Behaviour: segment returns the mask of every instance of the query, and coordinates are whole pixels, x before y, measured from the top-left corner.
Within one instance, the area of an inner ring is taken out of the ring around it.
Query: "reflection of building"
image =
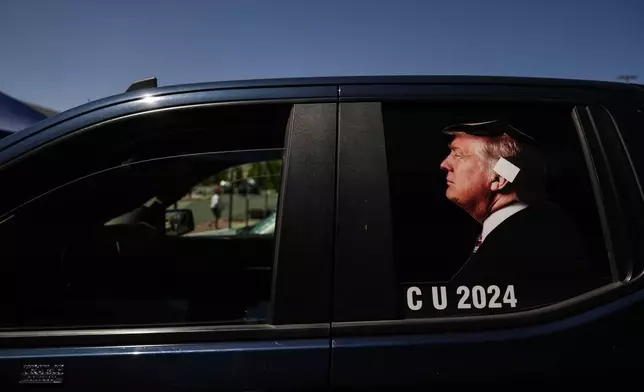
[[[0,138],[1,138],[30,126],[35,123],[56,114],[56,111],[33,104],[20,101],[0,92]]]

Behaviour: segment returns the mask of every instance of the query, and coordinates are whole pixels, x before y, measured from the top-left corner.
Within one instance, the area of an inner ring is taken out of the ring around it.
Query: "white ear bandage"
[[[520,168],[515,165],[502,157],[497,161],[497,162],[493,169],[496,173],[503,177],[512,183],[520,171]]]

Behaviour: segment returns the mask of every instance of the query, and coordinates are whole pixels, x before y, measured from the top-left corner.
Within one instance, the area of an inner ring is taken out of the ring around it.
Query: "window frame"
[[[606,153],[610,158],[612,172],[617,174],[616,185],[620,199],[620,204],[632,207],[627,216],[629,234],[631,239],[632,257],[632,274],[629,278],[629,285],[641,285],[642,276],[644,276],[644,261],[642,257],[644,253],[644,245],[638,240],[644,232],[644,193],[642,189],[641,176],[638,176],[638,168],[633,158],[641,148],[635,143],[637,139],[631,138],[644,124],[641,120],[643,111],[637,107],[638,103],[634,96],[624,95],[626,96],[615,96],[614,99],[604,105],[587,107],[587,113],[602,130],[606,128],[607,132],[600,134],[601,138],[607,139],[606,148]]]
[[[283,88],[257,88],[187,92],[158,97],[150,104],[144,98],[108,106],[52,126],[0,151],[0,170],[8,165],[19,164],[37,150],[44,148],[55,148],[56,142],[134,116],[152,116],[160,111],[180,111],[187,108],[204,108],[233,105],[258,105],[274,103],[292,104],[307,107],[296,117],[293,110],[287,123],[278,214],[276,227],[276,257],[274,266],[272,311],[266,324],[254,325],[204,325],[132,327],[112,327],[29,329],[0,330],[0,347],[39,347],[63,345],[126,344],[168,344],[172,343],[326,337],[329,333],[329,308],[331,282],[334,196],[337,93],[337,86],[306,86]],[[316,224],[301,230],[297,224],[297,217],[307,213]],[[319,208],[302,211],[303,207],[313,201]],[[298,292],[298,301],[289,300],[292,292]],[[299,307],[303,301],[307,304],[307,311],[303,313]],[[312,137],[317,143],[309,143]]]
[[[493,315],[408,319],[402,319],[395,307],[396,303],[402,302],[402,298],[388,299],[380,308],[369,304],[372,311],[369,318],[355,318],[352,313],[362,307],[372,298],[378,298],[383,294],[372,291],[374,286],[391,293],[391,285],[399,283],[382,273],[364,274],[358,261],[366,252],[359,242],[350,248],[336,248],[336,272],[334,292],[334,310],[332,328],[333,336],[352,336],[376,334],[408,334],[475,330],[541,324],[574,315],[607,303],[627,294],[627,284],[617,281],[584,294],[546,307],[514,313]],[[566,104],[572,108],[576,106],[596,106],[606,102],[609,96],[606,92],[598,89],[559,86],[551,87],[481,84],[421,84],[409,85],[398,84],[394,85],[351,85],[341,86],[339,126],[338,171],[338,196],[340,200],[346,197],[358,200],[367,196],[361,186],[351,185],[360,181],[355,169],[342,160],[358,146],[367,146],[358,132],[354,132],[351,128],[360,127],[354,118],[344,116],[345,110],[349,104],[379,103],[387,101],[402,102],[474,102],[489,103],[505,101]],[[338,214],[337,245],[346,243],[347,230],[363,223],[357,219],[361,215],[386,214],[390,216],[390,208],[381,201],[379,205],[370,204],[369,211],[363,211],[359,214],[339,203]],[[368,176],[377,179],[377,184],[370,184],[369,189],[377,188],[379,192],[389,192],[386,162],[377,162],[387,158],[380,152],[380,157],[365,165],[378,172]],[[370,267],[375,271],[395,271],[395,265],[391,245],[371,244],[387,254],[374,260],[381,265]],[[377,130],[371,131],[369,145],[384,145],[384,133],[381,113],[378,109],[365,117],[380,117],[380,124]],[[597,133],[612,132],[604,127],[586,127],[579,131],[601,148]],[[613,184],[591,175],[591,180],[603,192],[616,193]],[[608,230],[614,241],[614,232],[625,229],[624,221],[619,217]],[[391,231],[391,219],[383,219],[382,236]],[[621,269],[628,264],[628,253],[617,260]],[[588,166],[592,174],[598,166],[606,165],[605,159]],[[580,140],[595,159],[599,153],[595,148],[590,149],[586,141]],[[349,289],[361,294],[355,296],[348,296]],[[602,206],[607,201],[601,200]]]

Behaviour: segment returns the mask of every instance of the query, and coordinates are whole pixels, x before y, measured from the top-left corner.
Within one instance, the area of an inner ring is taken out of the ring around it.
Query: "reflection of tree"
[[[248,178],[256,178],[261,188],[266,189],[271,189],[276,190],[279,186],[279,182],[281,173],[282,161],[280,160],[273,161],[269,161],[250,164],[250,168],[247,174]]]
[[[206,186],[214,185],[218,183],[225,178],[219,173],[210,177],[209,177],[201,182],[202,185],[208,185]]]
[[[222,181],[230,181],[230,171],[233,170],[233,177],[236,182],[246,178],[253,178],[257,180],[260,187],[266,189],[276,190],[279,186],[282,167],[282,160],[274,160],[241,165],[229,168],[208,178],[201,183],[204,185],[210,186],[218,184]]]
[[[243,166],[238,166],[233,168],[232,167],[233,175],[233,179],[235,179],[237,181],[244,178],[244,175]]]

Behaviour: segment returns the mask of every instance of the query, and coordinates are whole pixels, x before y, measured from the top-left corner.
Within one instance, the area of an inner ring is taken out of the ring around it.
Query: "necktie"
[[[468,264],[479,248],[482,242],[482,235],[478,235],[475,245],[468,259],[467,260],[460,268],[452,278],[453,281]]]
[[[474,247],[472,251],[472,254],[475,254],[478,250],[480,246],[482,243],[482,235],[479,235],[477,239]]]

